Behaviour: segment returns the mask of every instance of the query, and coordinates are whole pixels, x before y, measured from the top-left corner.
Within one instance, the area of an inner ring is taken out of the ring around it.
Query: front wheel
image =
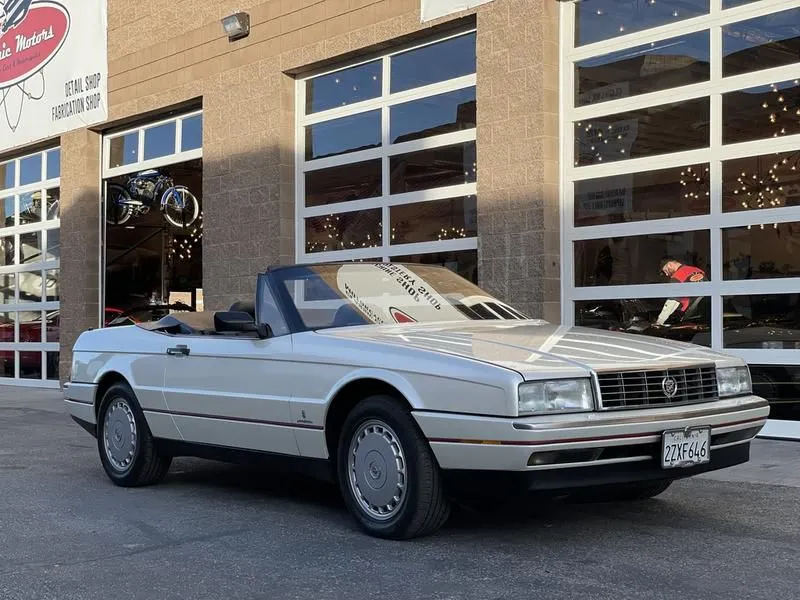
[[[163,454],[158,449],[133,391],[127,384],[119,383],[109,388],[103,398],[98,412],[97,433],[97,441],[102,465],[109,478],[117,485],[124,487],[144,486],[156,483],[166,475],[171,463],[171,457]]]
[[[338,475],[341,492],[350,511],[364,531],[373,536],[390,539],[409,539],[433,533],[445,523],[450,513],[450,506],[444,492],[441,474],[430,447],[408,411],[390,396],[373,396],[358,404],[348,416],[344,424],[338,447]]]
[[[164,214],[164,218],[173,226],[179,229],[184,229],[190,227],[197,220],[200,211],[199,202],[195,196],[185,187],[179,185],[168,190],[165,194],[162,200],[162,207]]]

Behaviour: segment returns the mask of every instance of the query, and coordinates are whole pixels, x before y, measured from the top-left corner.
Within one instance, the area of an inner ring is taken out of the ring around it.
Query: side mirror
[[[252,332],[257,334],[260,339],[266,339],[272,336],[271,328],[266,324],[257,324],[249,313],[230,311],[226,312],[218,312],[214,314],[214,322],[215,330],[219,332]]]

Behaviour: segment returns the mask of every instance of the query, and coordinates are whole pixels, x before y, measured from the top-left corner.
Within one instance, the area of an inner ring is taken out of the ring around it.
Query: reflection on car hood
[[[436,351],[494,363],[517,371],[525,377],[539,375],[544,371],[557,375],[565,375],[588,370],[605,371],[643,368],[669,368],[711,363],[727,357],[701,347],[652,337],[617,333],[588,328],[559,326],[539,321],[472,321],[468,322],[351,327],[324,330],[320,334]]]

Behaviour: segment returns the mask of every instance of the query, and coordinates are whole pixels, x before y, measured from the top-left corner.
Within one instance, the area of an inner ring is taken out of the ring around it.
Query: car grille
[[[715,365],[665,370],[631,371],[603,373],[598,374],[602,408],[607,410],[680,405],[716,401],[718,397],[718,392]],[[676,385],[674,395],[670,395],[672,380]]]

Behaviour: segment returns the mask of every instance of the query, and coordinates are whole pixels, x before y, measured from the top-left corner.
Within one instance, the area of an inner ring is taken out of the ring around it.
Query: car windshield
[[[494,319],[499,320],[520,320],[528,318],[509,305],[500,301],[447,268],[434,266],[392,263],[348,263],[292,267],[275,271],[275,279],[294,305],[305,328],[314,329],[374,324],[457,321]]]

